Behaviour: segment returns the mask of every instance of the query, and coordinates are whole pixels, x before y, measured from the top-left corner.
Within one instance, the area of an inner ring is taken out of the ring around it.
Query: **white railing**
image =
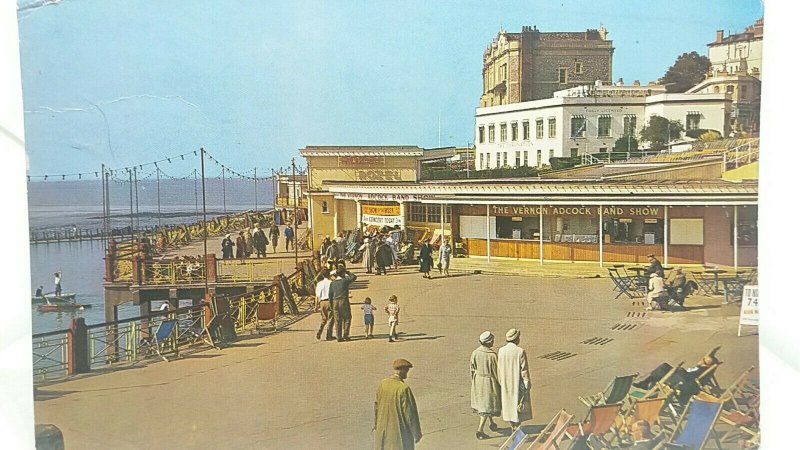
[[[741,165],[749,164],[759,160],[760,139],[753,140],[754,141],[738,146],[727,151],[723,154],[724,166],[726,169],[731,168],[737,168]]]

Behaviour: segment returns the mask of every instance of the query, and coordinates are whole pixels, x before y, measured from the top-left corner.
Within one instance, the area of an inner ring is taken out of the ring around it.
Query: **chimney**
[[[633,85],[635,86],[639,86],[641,85],[639,80],[634,80]]]
[[[721,43],[723,40],[724,34],[724,30],[717,30],[716,33],[716,43]]]
[[[616,81],[616,86],[624,86],[624,83],[623,78],[619,78],[617,82]]]

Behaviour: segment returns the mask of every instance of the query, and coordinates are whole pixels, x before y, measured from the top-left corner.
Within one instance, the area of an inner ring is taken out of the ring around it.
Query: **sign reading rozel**
[[[385,156],[338,156],[338,167],[368,167],[385,166]]]

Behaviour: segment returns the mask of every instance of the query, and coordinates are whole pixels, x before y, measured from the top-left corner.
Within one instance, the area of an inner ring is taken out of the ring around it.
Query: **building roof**
[[[299,150],[300,154],[305,157],[310,156],[423,156],[423,149],[417,146],[307,146]]]

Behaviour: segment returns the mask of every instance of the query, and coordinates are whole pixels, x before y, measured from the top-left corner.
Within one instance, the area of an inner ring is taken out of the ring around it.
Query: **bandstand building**
[[[545,173],[538,177],[494,179],[420,180],[419,159],[424,151],[418,147],[308,147],[300,150],[301,155],[307,158],[309,218],[315,247],[326,235],[333,236],[342,231],[374,226],[398,226],[419,233],[411,235],[431,237],[435,245],[442,235],[454,238],[469,257],[525,259],[541,261],[614,263],[645,262],[648,254],[655,254],[664,264],[711,264],[731,266],[757,266],[757,181],[726,176],[726,161],[722,155],[690,160],[643,160],[636,162],[598,164]]]

